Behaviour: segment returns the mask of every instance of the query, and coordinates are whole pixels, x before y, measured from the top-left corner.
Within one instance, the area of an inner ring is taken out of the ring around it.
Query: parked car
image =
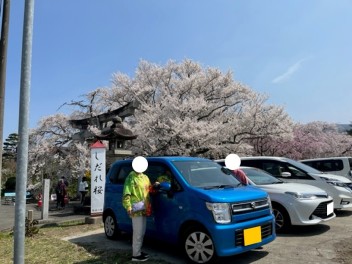
[[[242,167],[241,168],[249,179],[250,184],[257,186],[267,192],[270,196],[274,213],[276,226],[276,231],[285,231],[292,225],[315,225],[332,219],[336,216],[334,212],[334,206],[332,197],[327,194],[327,192],[317,187],[311,185],[296,183],[286,183],[281,180],[258,168]]]
[[[274,240],[276,236],[275,228],[270,199],[267,193],[253,186],[244,186],[219,165],[208,159],[185,157],[153,157],[147,158],[148,168],[146,172],[152,183],[167,169],[171,171],[171,182],[163,182],[158,193],[152,195],[153,216],[147,218],[146,237],[151,237],[170,244],[181,245],[185,254],[189,260],[195,263],[209,263],[218,256],[232,256],[262,246]],[[108,173],[106,179],[103,217],[104,227],[107,238],[112,239],[118,237],[122,231],[132,233],[131,219],[126,212],[122,205],[122,196],[124,180],[132,169],[132,160],[121,160],[114,163]]]
[[[339,175],[346,177],[351,180],[352,180],[352,157],[331,157],[329,158],[319,158],[300,160],[301,162],[318,170],[332,174]]]
[[[309,166],[297,161],[283,157],[261,156],[256,157],[241,157],[241,166],[256,167],[265,170],[274,176],[282,179],[286,182],[292,182],[308,184],[318,187],[326,191],[334,200],[334,209],[352,208],[352,182],[345,177],[337,175],[327,174],[317,170]]]

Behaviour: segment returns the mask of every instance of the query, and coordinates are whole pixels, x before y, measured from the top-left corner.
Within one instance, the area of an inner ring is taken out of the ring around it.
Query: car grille
[[[272,235],[272,223],[270,222],[267,223],[261,226],[261,236],[262,240]],[[240,229],[235,231],[235,246],[244,246],[244,234],[243,229]]]
[[[316,208],[312,214],[313,217],[313,215],[319,217],[323,219],[331,217],[334,214],[332,213],[329,215],[327,215],[327,204],[331,203],[333,201],[331,200],[329,201],[323,202],[319,204],[317,208]]]
[[[260,200],[249,201],[245,202],[237,203],[231,205],[233,215],[238,214],[239,214],[261,210],[270,207],[268,199],[262,199]]]

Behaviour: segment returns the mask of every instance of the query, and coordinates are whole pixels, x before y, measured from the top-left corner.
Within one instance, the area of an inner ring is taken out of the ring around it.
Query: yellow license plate
[[[261,227],[259,226],[257,227],[250,228],[248,229],[244,229],[244,246],[246,246],[261,242],[262,241],[261,232]]]

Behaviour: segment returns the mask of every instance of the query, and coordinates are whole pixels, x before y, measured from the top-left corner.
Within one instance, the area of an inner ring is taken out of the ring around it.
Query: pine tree
[[[19,138],[17,133],[11,133],[5,141],[3,145],[3,159],[11,160],[10,159],[16,160],[17,148]]]

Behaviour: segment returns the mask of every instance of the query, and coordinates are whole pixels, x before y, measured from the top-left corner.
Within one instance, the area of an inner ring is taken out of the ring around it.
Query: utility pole
[[[4,110],[5,94],[6,72],[7,57],[8,35],[9,28],[10,6],[10,0],[3,0],[3,6],[2,25],[1,29],[0,52],[0,191],[2,184],[2,165],[3,143],[3,130]],[[1,207],[1,202],[0,205]]]
[[[25,253],[24,249],[25,235],[25,220],[26,198],[27,171],[28,167],[28,146],[29,136],[28,132],[29,124],[29,105],[31,74],[32,43],[33,33],[34,7],[34,0],[25,0],[24,24],[23,29],[22,52],[21,77],[20,98],[19,121],[19,140],[17,157],[16,178],[16,192],[15,215],[14,246],[14,264],[24,264],[24,259]]]

